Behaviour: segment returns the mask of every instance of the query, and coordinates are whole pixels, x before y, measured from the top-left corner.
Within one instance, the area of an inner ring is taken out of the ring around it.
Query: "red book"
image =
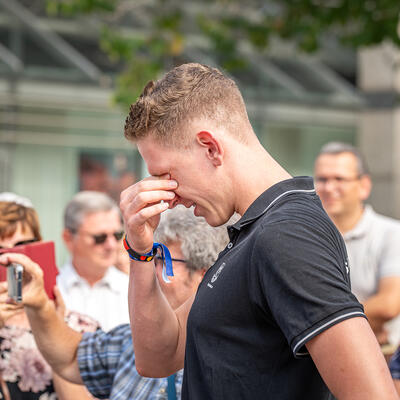
[[[58,272],[55,260],[55,249],[54,242],[50,241],[43,241],[41,242],[36,242],[7,249],[0,249],[0,253],[20,253],[25,255],[30,258],[41,267],[44,273],[44,286],[47,294],[50,299],[54,299],[54,294],[53,289],[56,284],[56,279]],[[6,267],[0,267],[0,281],[6,281],[7,279]]]

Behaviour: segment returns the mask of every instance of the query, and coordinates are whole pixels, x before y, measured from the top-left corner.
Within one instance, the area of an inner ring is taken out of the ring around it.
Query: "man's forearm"
[[[365,319],[357,316],[344,321],[335,325],[324,331],[306,343],[307,348],[323,379],[334,396],[338,399],[362,400],[369,399],[398,399],[386,362],[374,337]]]
[[[398,315],[400,309],[399,305],[393,303],[390,298],[386,298],[389,296],[383,295],[378,294],[373,296],[366,300],[363,304],[365,312],[369,320],[374,320],[379,321],[383,323],[390,320]]]
[[[24,306],[29,319],[32,331],[39,349],[54,371],[64,378],[74,383],[82,383],[76,356],[77,351],[82,335],[69,327],[62,318],[58,315],[52,302],[49,299],[41,308],[35,308]]]
[[[144,376],[161,377],[166,376],[183,367],[183,355],[181,349],[184,332],[181,325],[174,311],[163,294],[156,278],[153,263],[144,263],[131,261],[129,292],[129,308],[133,340],[135,351],[135,363],[139,373]]]
[[[377,293],[366,299],[363,303],[364,309],[373,330],[376,331],[386,322],[396,317],[400,312],[400,277],[387,277],[380,279]]]

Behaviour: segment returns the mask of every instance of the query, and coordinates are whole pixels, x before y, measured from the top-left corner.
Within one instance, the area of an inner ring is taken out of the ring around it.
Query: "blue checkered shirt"
[[[78,362],[81,376],[84,383],[92,395],[100,399],[121,400],[142,400],[146,399],[157,400],[167,400],[167,378],[143,378],[136,371],[131,331],[128,323],[117,327],[106,333],[100,330],[93,333],[85,333],[78,349]],[[178,371],[176,379],[177,398],[180,399],[181,393],[182,371]]]
[[[393,378],[393,379],[397,379],[400,380],[400,347],[399,347],[396,352],[393,356],[390,362],[389,366],[391,374]]]

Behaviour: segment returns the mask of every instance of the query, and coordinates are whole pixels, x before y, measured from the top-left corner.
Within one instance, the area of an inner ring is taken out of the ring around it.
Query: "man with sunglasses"
[[[128,276],[114,267],[119,249],[122,245],[123,230],[119,208],[111,198],[103,193],[91,191],[83,191],[75,195],[66,207],[64,215],[64,224],[63,239],[70,253],[71,258],[63,267],[58,277],[57,282],[68,309],[75,310],[98,320],[103,329],[108,330],[118,325],[130,321],[126,301],[128,286]]]
[[[56,372],[69,381],[85,385],[94,397],[115,400],[164,400],[179,399],[181,394],[182,370],[167,378],[144,378],[136,372],[130,325],[125,323],[107,332],[101,330],[83,335],[68,328],[64,321],[59,318],[52,303],[45,295],[39,267],[26,258],[19,255],[9,254],[9,261],[19,262],[24,265],[26,274],[32,278],[30,284],[23,288],[23,302],[32,326],[32,330],[41,352]],[[176,310],[190,297],[194,294],[205,273],[229,241],[226,226],[215,228],[210,227],[203,218],[196,218],[191,211],[180,206],[163,214],[155,235],[157,241],[168,246],[172,259],[174,276],[168,284],[162,277],[163,261],[158,253],[155,258],[156,272],[164,299]],[[8,262],[5,258],[0,256],[0,263]]]
[[[388,342],[393,345],[398,345],[400,338],[400,223],[396,220],[377,214],[370,205],[364,205],[364,201],[368,199],[371,189],[371,181],[365,162],[357,149],[348,144],[337,142],[332,142],[323,146],[315,162],[315,186],[326,211],[342,234],[346,244],[349,260],[351,284],[353,292],[364,306],[365,312],[378,340],[382,344]]]

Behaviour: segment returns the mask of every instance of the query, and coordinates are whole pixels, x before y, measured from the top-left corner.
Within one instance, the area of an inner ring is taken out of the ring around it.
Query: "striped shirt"
[[[117,327],[106,333],[100,330],[93,333],[84,334],[78,349],[78,362],[82,380],[92,395],[100,399],[121,400],[133,399],[138,400],[150,399],[159,400],[167,400],[167,378],[145,378],[139,375],[135,367],[135,359],[130,327],[128,323]],[[178,371],[176,379],[176,386],[177,398],[180,399],[182,378],[182,371]]]

